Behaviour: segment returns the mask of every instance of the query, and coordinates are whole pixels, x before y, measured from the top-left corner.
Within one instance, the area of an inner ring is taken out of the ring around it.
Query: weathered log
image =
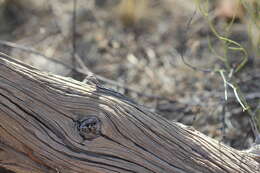
[[[247,173],[260,172],[260,163],[257,156],[246,152],[235,150],[216,141],[191,128],[176,122],[171,122],[137,105],[118,93],[90,82],[86,84],[70,79],[41,72],[34,68],[24,64],[1,53],[0,58],[0,166],[4,167],[19,173],[59,173],[110,173],[114,172],[165,173]]]

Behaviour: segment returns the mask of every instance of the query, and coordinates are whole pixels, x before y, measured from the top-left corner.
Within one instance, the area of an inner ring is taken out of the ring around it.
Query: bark
[[[70,79],[41,72],[34,68],[17,61],[1,53],[0,58],[0,166],[18,173],[59,173],[112,173],[116,172],[165,173],[233,173],[237,172],[246,173],[259,172],[260,168],[259,157],[249,153],[233,149],[218,142],[189,127],[176,122],[170,122],[156,114],[152,113],[123,96],[113,91],[97,85],[90,81],[86,84]]]

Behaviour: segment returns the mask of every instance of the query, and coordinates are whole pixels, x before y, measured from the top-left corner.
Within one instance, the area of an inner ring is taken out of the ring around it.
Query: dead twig
[[[73,22],[71,23],[73,23],[72,32],[72,50],[73,48],[72,53],[72,63],[75,68],[76,66],[76,56],[75,58],[76,54],[76,18],[77,10],[76,12],[77,8],[77,0],[73,0],[73,14],[72,18]]]
[[[148,98],[153,99],[157,99],[170,101],[171,99],[164,97],[152,94],[150,94],[138,91],[127,86],[118,82],[104,77],[100,75],[94,73],[89,70],[86,70],[86,68],[82,68],[74,67],[65,63],[61,62],[62,61],[56,60],[59,58],[55,58],[47,56],[41,53],[34,49],[11,42],[0,40],[0,44],[6,46],[13,48],[19,49],[23,51],[28,52],[33,54],[38,55],[43,58],[56,63],[62,65],[68,69],[77,71],[77,72],[87,76],[90,74],[94,74],[97,79],[105,83],[116,86],[137,94],[139,96],[147,97]],[[79,58],[76,57],[78,56],[75,56],[77,61],[83,61]],[[83,62],[81,62],[81,67]]]
[[[214,70],[208,69],[204,69],[196,67],[190,64],[185,60],[184,55],[184,51],[183,49],[180,53],[180,56],[183,63],[188,67],[196,71],[200,71],[208,73],[208,72],[212,72]],[[190,28],[191,23],[193,19],[196,14],[196,9],[193,13],[193,14],[189,20],[186,27],[184,28],[186,28],[185,31],[185,39],[183,39],[183,44],[182,42],[183,46],[187,40],[186,39],[187,34]]]

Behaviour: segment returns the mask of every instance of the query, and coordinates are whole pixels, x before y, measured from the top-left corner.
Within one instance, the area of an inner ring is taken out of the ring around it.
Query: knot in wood
[[[85,140],[90,140],[95,138],[99,136],[100,136],[101,128],[101,123],[99,119],[95,116],[88,116],[90,117],[86,117],[78,121],[77,122],[77,129],[81,137]]]

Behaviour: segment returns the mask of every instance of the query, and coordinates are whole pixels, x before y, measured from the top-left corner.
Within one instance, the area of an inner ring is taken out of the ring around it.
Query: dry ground
[[[191,1],[171,0],[154,1],[150,4],[132,5],[122,3],[120,7],[116,6],[121,2],[114,0],[90,0],[86,1],[78,0],[77,7],[76,34],[74,34],[76,41],[76,54],[90,71],[124,86],[123,88],[108,82],[100,81],[104,85],[126,95],[130,98],[150,109],[159,113],[170,120],[174,120],[193,126],[200,131],[227,144],[239,149],[246,148],[253,142],[251,128],[248,121],[248,115],[242,109],[231,90],[228,90],[229,98],[225,105],[223,81],[220,75],[214,72],[208,73],[192,69],[183,63],[181,57],[182,53],[186,61],[196,67],[206,69],[223,68],[223,63],[209,50],[208,37],[212,42],[212,47],[221,53],[221,44],[211,31],[206,20],[197,12],[194,16],[195,6]],[[58,0],[50,1],[38,0],[33,3],[29,0],[23,1],[7,0],[8,4],[1,2],[1,13],[0,40],[9,41],[37,51],[45,55],[66,64],[73,65],[72,55],[73,51],[73,0]],[[255,109],[259,102],[260,94],[260,59],[253,50],[247,31],[246,25],[241,21],[236,21],[232,27],[229,37],[242,44],[249,53],[249,61],[243,69],[234,76],[251,107]],[[30,52],[7,46],[5,42],[0,42],[2,51],[43,70],[52,72],[56,74],[72,77],[78,80],[83,80],[85,76],[68,68],[63,65]],[[238,53],[227,53],[234,64],[242,55]],[[225,22],[217,18],[213,22],[217,29],[221,29]],[[193,15],[193,19],[189,27],[187,24]],[[80,64],[76,63],[74,67],[81,68]],[[214,15],[214,4],[211,9]]]

